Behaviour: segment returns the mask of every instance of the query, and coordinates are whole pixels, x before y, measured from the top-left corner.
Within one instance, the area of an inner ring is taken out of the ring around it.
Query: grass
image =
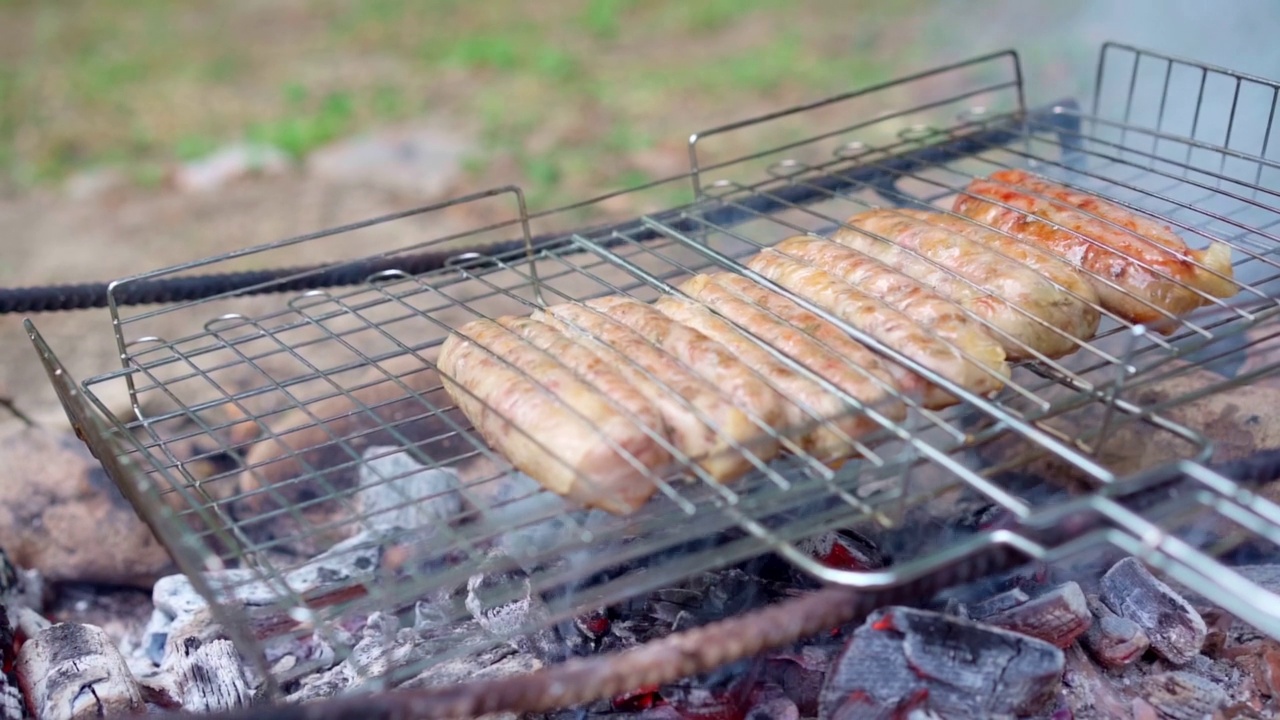
[[[289,84],[285,89],[287,113],[284,117],[254,124],[248,127],[246,134],[251,141],[276,147],[295,159],[301,159],[310,151],[340,137],[352,129],[355,112],[355,102],[350,92],[341,91],[331,92],[313,101],[305,87],[297,84]]]
[[[230,143],[245,140],[270,143],[296,159],[344,136],[415,118],[442,117],[472,128],[478,149],[466,162],[468,184],[524,184],[533,204],[567,202],[650,177],[638,158],[683,141],[691,130],[794,102],[891,78],[902,53],[900,40],[876,37],[865,24],[828,21],[862,15],[908,17],[921,0],[886,5],[867,0],[818,0],[799,13],[785,0],[578,0],[538,5],[507,0],[383,0],[202,4],[149,0],[49,3],[38,0],[0,0],[0,176],[18,188],[57,184],[75,172],[104,165],[122,166],[144,186],[155,184],[167,163],[198,159]]]

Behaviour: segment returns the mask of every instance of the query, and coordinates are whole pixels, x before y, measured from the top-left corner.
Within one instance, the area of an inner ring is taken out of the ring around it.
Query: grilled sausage
[[[1215,242],[1205,250],[1191,250],[1170,227],[1099,198],[1054,184],[1021,170],[1009,169],[993,173],[988,179],[975,179],[953,204],[958,213],[1041,246],[1087,272],[1104,308],[1131,322],[1152,324],[1160,332],[1171,333],[1175,324],[1168,321],[1168,315],[1179,316],[1212,302],[1212,298],[1227,298],[1236,294],[1240,288],[1232,281],[1231,252],[1227,245]]]
[[[836,326],[785,297],[748,278],[730,273],[716,273],[711,276],[718,285],[783,322],[783,333],[776,338],[775,347],[789,353],[796,361],[819,361],[824,351],[833,353],[845,363],[885,380],[881,372],[887,373],[894,387],[902,394],[916,399],[926,407],[935,408],[954,403],[953,397],[922,377],[899,364],[877,355]],[[838,367],[823,363],[819,374],[867,403],[876,402],[886,416],[895,419],[905,418],[905,406],[893,398],[886,406],[870,387],[863,390],[872,393],[865,396],[854,393],[849,389],[865,379],[865,375],[847,378],[848,387],[835,380],[841,377]],[[691,294],[698,289],[698,285],[690,280],[685,291]],[[712,303],[714,295],[698,295],[699,300]],[[798,332],[784,332],[789,328]],[[815,349],[810,343],[818,343]]]
[[[937,224],[983,245],[988,246],[1010,260],[1028,266],[1082,302],[1090,306],[1090,310],[1097,314],[1098,298],[1096,292],[1082,271],[1057,256],[1032,244],[957,215],[907,209],[902,212],[910,216],[926,217],[930,223]]]
[[[676,322],[650,305],[625,296],[609,296],[586,301],[586,305],[607,315],[636,331],[656,346],[670,354],[692,371],[717,388],[767,431],[783,425],[786,400],[737,358],[729,349],[700,332]],[[779,451],[771,446],[766,453],[771,456]]]
[[[839,331],[836,327],[755,282],[734,273],[697,274],[679,287],[682,292],[727,319],[724,325],[735,324],[828,382],[865,407],[895,421],[906,419],[906,406],[896,394],[899,388],[877,355]],[[851,442],[879,428],[877,421],[814,381],[795,373],[802,382],[784,378],[794,388],[786,396],[800,398],[802,404],[818,411],[819,419],[831,421],[833,428],[816,427],[803,440],[804,449],[821,461],[832,464],[857,452]],[[844,358],[799,327],[776,315],[749,297],[765,293],[792,307],[792,319],[804,312],[836,333],[840,341],[833,347],[845,352]],[[801,422],[812,423],[813,414],[801,409]],[[751,287],[742,292],[731,289],[741,283]],[[743,354],[754,354],[749,348]]]
[[[583,505],[618,514],[629,514],[643,505],[658,488],[647,478],[652,468],[661,466],[667,454],[661,445],[637,423],[618,410],[601,391],[582,381],[560,361],[537,349],[494,321],[481,319],[464,324],[443,343],[436,363],[445,389],[484,440],[517,468],[551,491]],[[592,371],[599,378],[608,370],[603,365]]]
[[[873,210],[855,215],[845,222],[857,229],[841,228],[831,239],[865,254],[917,280],[999,329],[992,335],[1001,342],[1010,360],[1030,359],[1038,353],[1055,359],[1075,351],[1079,343],[1092,338],[1100,322],[1096,295],[1072,267],[1017,240],[975,224],[940,213],[911,210]],[[1078,298],[1054,285],[1055,276],[1074,289],[1084,293]],[[958,233],[957,222],[972,227],[966,234]]]
[[[780,434],[791,439],[805,452],[824,463],[836,463],[857,453],[853,443],[859,436],[876,428],[872,420],[812,379],[794,370],[731,323],[708,309],[707,305],[684,297],[666,296],[654,303],[654,307],[675,321],[700,332],[737,355],[740,361],[767,381],[784,396],[783,426],[778,428]]]
[[[625,324],[591,306],[579,303],[561,303],[533,313],[533,318],[555,326],[615,367],[657,406],[667,424],[673,446],[695,463],[714,480],[727,482],[751,470],[753,466],[746,454],[734,448],[734,443],[741,444],[764,460],[771,459],[778,451],[777,442],[768,436],[762,440],[760,427],[729,398],[721,395],[716,386],[693,372],[674,356]]]
[[[1002,348],[988,333],[966,317],[954,304],[930,292],[911,279],[884,266],[863,268],[857,252],[824,240],[796,237],[755,255],[747,264],[751,269],[849,323],[951,381],[975,393],[985,395],[1000,390],[1011,373]]]
[[[669,432],[662,415],[652,401],[612,365],[604,361],[596,354],[574,341],[561,330],[528,317],[508,316],[497,318],[497,322],[537,349],[562,363],[581,379],[601,393],[625,415],[663,441],[669,442]],[[665,450],[655,451],[648,455],[664,465],[673,459]]]

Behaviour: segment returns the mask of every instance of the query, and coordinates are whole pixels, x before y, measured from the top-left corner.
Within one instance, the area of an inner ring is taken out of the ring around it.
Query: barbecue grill
[[[771,552],[824,583],[876,589],[957,567],[997,544],[1045,561],[1089,557],[1110,548],[1130,554],[1278,639],[1280,604],[1218,558],[1235,547],[1280,542],[1280,508],[1243,484],[1216,438],[1224,431],[1179,411],[1247,384],[1265,383],[1280,363],[1268,356],[1279,334],[1280,169],[1271,141],[1280,83],[1120,44],[1101,49],[1091,110],[1072,99],[1028,108],[1017,52],[1001,52],[691,135],[689,173],[552,211],[529,212],[519,187],[503,187],[381,218],[118,280],[106,292],[122,365],[77,384],[30,321],[26,326],[73,425],[274,694],[307,668],[274,666],[269,648],[283,638],[322,635],[341,656],[355,644],[340,622],[351,615],[434,613],[441,624],[472,617],[447,591],[490,576],[496,603],[518,601],[532,590],[546,598],[546,609],[507,629],[509,637],[527,634],[687,577]],[[880,430],[860,440],[861,456],[834,469],[798,451],[728,485],[654,475],[659,492],[645,508],[627,518],[579,510],[519,477],[457,414],[431,373],[436,351],[451,329],[475,318],[526,314],[545,304],[621,293],[649,302],[698,272],[721,268],[759,279],[741,260],[789,236],[832,233],[852,213],[876,207],[946,207],[971,179],[1008,167],[1020,167],[1163,219],[1197,248],[1214,238],[1230,245],[1241,293],[1189,315],[1168,335],[1110,316],[1066,358],[1022,361],[998,397],[978,396],[837,320],[851,336],[959,396],[961,404],[938,412],[913,406],[902,423],[865,408]],[[1095,518],[1088,533],[1051,540],[993,529],[961,535],[941,524],[917,525],[930,507],[996,506],[1026,526],[1051,525],[1073,512]],[[855,526],[897,531],[893,565],[877,571],[832,568],[802,548],[816,533]],[[449,643],[373,672],[386,687],[503,641],[494,633]],[[245,262],[307,243],[359,247],[364,257],[276,272],[245,272]],[[577,227],[580,216],[624,194],[656,209],[625,221]],[[776,125],[794,140],[743,155],[721,150]],[[1121,501],[1153,483],[1161,490],[1136,510]],[[118,418],[108,405],[124,389],[132,417]],[[460,520],[447,515],[443,497],[461,495]],[[345,554],[361,559],[333,572],[324,562]],[[188,327],[181,336],[161,336],[148,329]],[[663,206],[677,192],[692,192],[692,201]]]

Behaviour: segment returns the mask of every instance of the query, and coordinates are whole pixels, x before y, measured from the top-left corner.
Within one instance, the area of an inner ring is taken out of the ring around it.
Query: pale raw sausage
[[[649,478],[654,467],[662,467],[670,456],[645,428],[619,411],[602,392],[583,381],[560,361],[534,347],[497,322],[483,319],[466,323],[443,342],[436,362],[443,386],[483,439],[517,468],[551,491],[578,503],[617,514],[630,513],[642,506],[658,488]]]

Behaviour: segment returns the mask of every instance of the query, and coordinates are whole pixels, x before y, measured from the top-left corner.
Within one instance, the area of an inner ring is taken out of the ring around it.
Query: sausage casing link
[[[657,489],[649,477],[653,468],[665,465],[670,457],[659,440],[566,366],[497,322],[482,319],[466,323],[444,341],[436,363],[445,389],[484,440],[517,468],[551,491],[584,505],[622,515],[641,507]],[[600,375],[607,373],[606,368],[597,368]]]

